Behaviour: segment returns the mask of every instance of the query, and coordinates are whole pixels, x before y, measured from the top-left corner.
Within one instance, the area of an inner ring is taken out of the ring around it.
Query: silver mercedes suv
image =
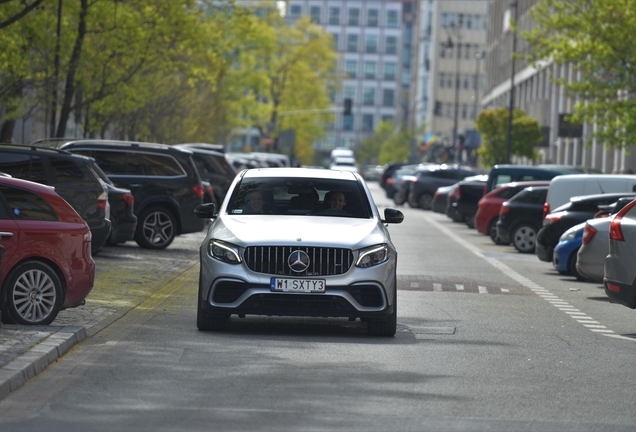
[[[200,249],[201,263],[198,302],[197,325],[200,330],[223,330],[230,315],[248,315],[342,317],[366,321],[369,335],[392,336],[396,333],[397,302],[396,277],[397,253],[388,233],[387,224],[403,222],[403,213],[394,209],[386,209],[381,217],[363,178],[357,173],[329,170],[293,168],[265,168],[244,170],[236,176],[224,201],[217,212],[214,204],[203,204],[195,210],[199,217],[213,219]]]

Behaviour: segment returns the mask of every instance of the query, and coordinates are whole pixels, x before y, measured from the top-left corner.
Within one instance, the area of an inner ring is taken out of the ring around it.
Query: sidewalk
[[[149,297],[191,266],[198,265],[198,248],[205,233],[196,233],[177,237],[171,246],[164,250],[157,251],[143,250],[133,243],[106,248],[95,257],[96,267],[95,285],[88,297],[84,306],[61,311],[55,321],[49,326],[29,326],[6,324],[0,325],[0,400],[23,385],[27,381],[41,372],[68,352],[72,347],[95,334]]]

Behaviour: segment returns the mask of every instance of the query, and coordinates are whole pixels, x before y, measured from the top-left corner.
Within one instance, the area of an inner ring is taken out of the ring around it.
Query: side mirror
[[[404,216],[402,212],[396,209],[390,208],[386,208],[384,211],[384,218],[383,222],[386,223],[391,223],[398,224],[403,222],[404,218]]]
[[[195,215],[200,218],[210,219],[216,217],[215,212],[216,208],[214,203],[204,203],[206,204],[201,204],[196,207],[194,211]]]

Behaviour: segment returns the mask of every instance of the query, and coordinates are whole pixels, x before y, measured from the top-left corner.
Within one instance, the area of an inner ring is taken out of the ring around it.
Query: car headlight
[[[214,258],[229,264],[239,264],[241,260],[238,247],[229,243],[224,242],[214,239],[210,239],[208,246],[208,251],[210,256]]]
[[[357,267],[367,268],[386,262],[389,258],[389,248],[386,244],[382,244],[363,249],[360,250],[359,257],[356,263]]]

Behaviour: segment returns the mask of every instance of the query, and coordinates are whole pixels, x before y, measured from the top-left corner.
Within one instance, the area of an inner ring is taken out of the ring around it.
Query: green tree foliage
[[[625,143],[625,137],[632,137],[636,132],[636,100],[622,95],[625,90],[630,95],[636,94],[636,73],[633,67],[635,63],[636,47],[633,42],[633,30],[636,26],[636,0],[539,0],[531,13],[537,27],[524,35],[533,49],[531,60],[537,61],[549,59],[559,64],[572,64],[580,75],[580,80],[571,84],[559,78],[567,93],[580,101],[575,107],[575,114],[571,119],[576,122],[595,122],[599,125],[595,134],[608,147],[620,147],[633,144],[630,139]]]
[[[377,124],[374,131],[374,135],[369,138],[362,141],[361,148],[356,155],[357,159],[363,164],[367,164],[371,163],[383,165],[389,162],[406,162],[410,154],[410,142],[416,135],[415,131],[409,129],[397,130],[391,121],[384,121]]]
[[[361,140],[361,144],[360,148],[356,153],[356,158],[362,165],[375,164],[379,163],[379,156],[382,149],[382,145],[393,138],[394,132],[394,128],[393,123],[389,120],[378,123],[374,131],[374,135],[366,139]]]
[[[509,112],[507,108],[485,109],[478,115],[476,126],[482,137],[482,146],[477,152],[481,165],[488,167],[498,164],[506,163],[508,135]],[[513,117],[511,138],[511,155],[534,159],[538,156],[532,147],[542,140],[541,128],[537,120],[529,116],[523,110],[513,109]]]

